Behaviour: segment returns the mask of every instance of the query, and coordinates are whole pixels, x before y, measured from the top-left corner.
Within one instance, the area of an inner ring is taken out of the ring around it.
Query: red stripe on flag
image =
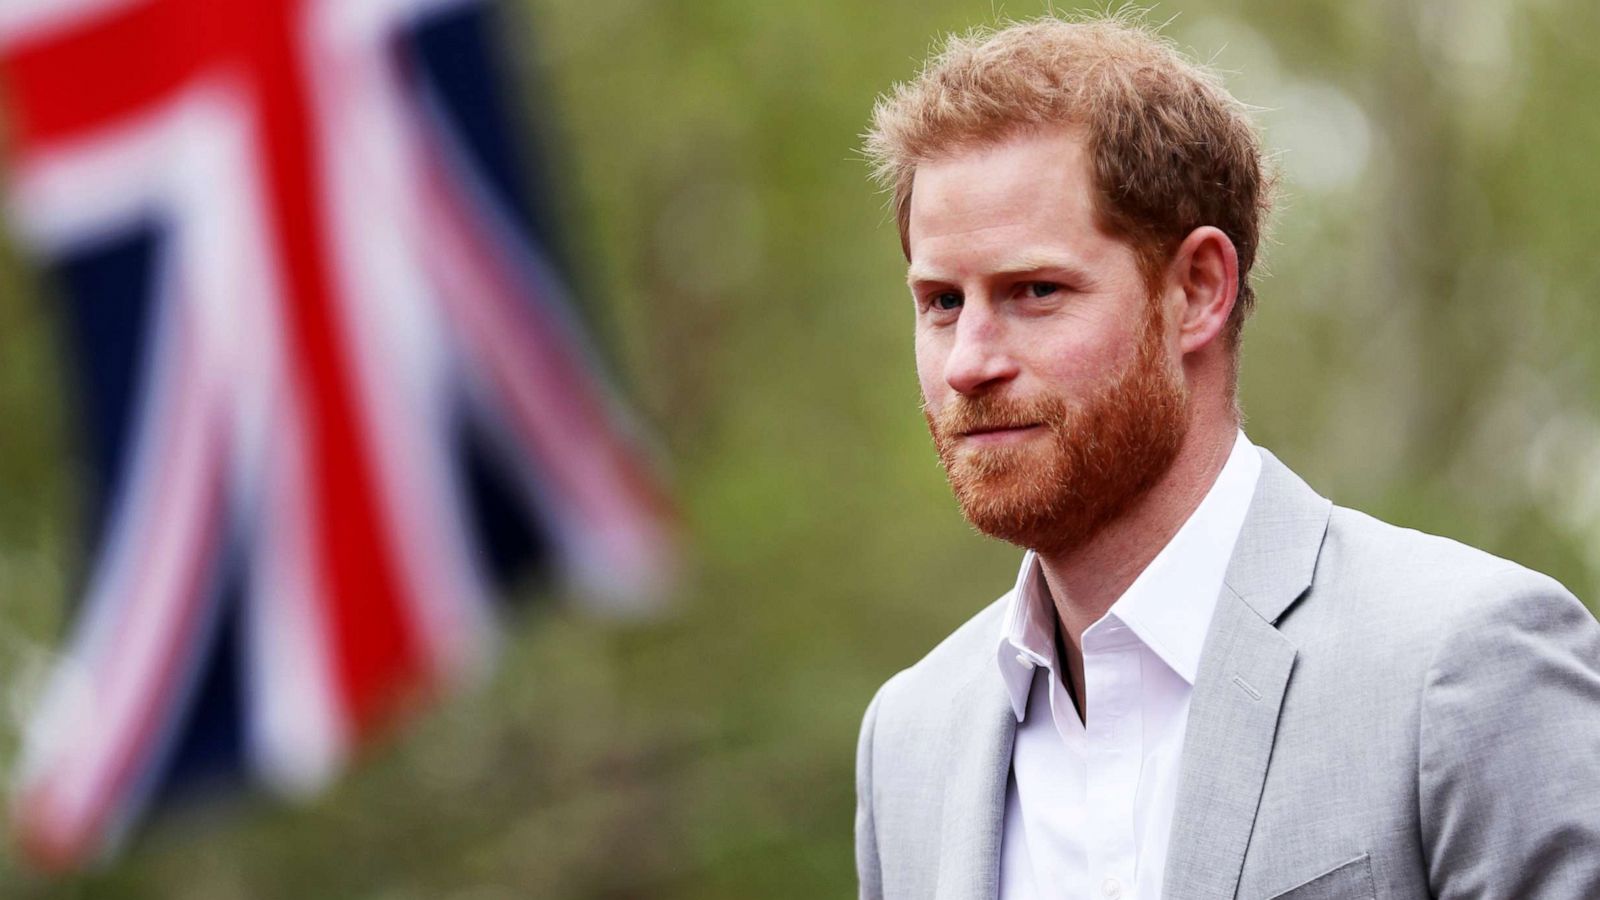
[[[34,41],[24,37],[0,51],[0,72],[7,87],[10,129],[24,152],[49,141],[69,138],[109,125],[117,119],[144,111],[175,94],[178,88],[225,57],[231,50],[222,13],[235,4],[235,0],[154,0],[102,14],[67,31],[53,31]]]
[[[316,568],[328,600],[335,664],[345,710],[359,736],[370,736],[419,693],[430,676],[402,596],[403,585],[377,493],[374,463],[377,451],[355,399],[356,373],[350,360],[351,342],[340,334],[339,306],[329,262],[328,218],[318,172],[318,135],[313,131],[311,103],[296,42],[302,26],[302,2],[279,0],[272,21],[255,23],[250,51],[271,193],[269,214],[287,285],[285,317],[299,381],[291,387],[307,414],[310,475],[314,508]]]

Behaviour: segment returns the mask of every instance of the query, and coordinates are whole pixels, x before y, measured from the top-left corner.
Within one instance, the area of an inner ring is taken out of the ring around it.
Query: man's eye
[[[1060,290],[1060,285],[1048,282],[1029,282],[1026,287],[1028,294],[1036,298],[1042,298],[1054,294]]]
[[[963,302],[962,296],[955,292],[941,292],[930,296],[930,307],[935,310],[948,311],[960,308]]]

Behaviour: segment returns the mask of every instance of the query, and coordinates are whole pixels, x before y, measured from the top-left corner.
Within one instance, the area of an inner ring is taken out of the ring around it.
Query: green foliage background
[[[523,0],[508,10],[522,75],[543,85],[540,114],[561,122],[579,276],[628,386],[661,438],[692,541],[687,578],[671,613],[642,623],[597,622],[552,603],[517,628],[493,684],[429,716],[405,740],[387,745],[329,795],[295,808],[246,799],[241,809],[185,811],[148,832],[113,869],[64,882],[42,883],[0,854],[0,896],[169,898],[808,898],[850,896],[854,728],[873,690],[1009,584],[1017,552],[972,536],[953,509],[917,414],[908,311],[895,230],[856,150],[875,93],[912,74],[936,34],[1042,10],[946,0],[762,4],[736,0]],[[1591,602],[1600,595],[1600,253],[1600,86],[1600,7],[1588,0],[1198,0],[1160,5],[1169,35],[1226,71],[1233,91],[1255,106],[1284,173],[1282,201],[1245,347],[1243,390],[1249,433],[1335,500],[1404,524],[1458,538],[1551,573]],[[0,766],[14,764],[19,724],[38,688],[77,565],[77,468],[49,304],[11,247],[0,256]]]

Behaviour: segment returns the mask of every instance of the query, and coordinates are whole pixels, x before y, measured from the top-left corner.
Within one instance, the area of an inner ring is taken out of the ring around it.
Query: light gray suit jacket
[[[1600,623],[1554,580],[1448,540],[1401,529],[1329,503],[1263,450],[1263,470],[1206,638],[1192,701],[1163,892],[1168,900],[1353,900],[1357,898],[1600,899]],[[857,859],[862,898],[988,900],[997,897],[1000,843],[1015,720],[996,662],[1003,597],[882,688],[865,714],[858,754]]]

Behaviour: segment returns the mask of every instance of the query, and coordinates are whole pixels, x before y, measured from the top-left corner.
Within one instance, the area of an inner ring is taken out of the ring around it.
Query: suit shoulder
[[[1365,613],[1384,619],[1399,617],[1433,629],[1494,616],[1493,610],[1519,598],[1535,597],[1562,604],[1578,602],[1556,580],[1521,565],[1451,539],[1387,523],[1359,511],[1334,506],[1312,588],[1335,589],[1347,602],[1360,605]]]
[[[1510,561],[1452,539],[1385,522],[1359,511],[1335,505],[1332,509],[1319,572],[1327,564],[1371,567],[1387,579],[1399,577],[1406,583],[1514,582],[1521,581],[1531,585],[1558,585],[1553,579]]]
[[[1008,592],[970,618],[917,661],[888,680],[880,690],[877,702],[880,707],[902,712],[911,707],[943,706],[953,694],[987,666],[995,666],[1003,618],[1011,596]]]

